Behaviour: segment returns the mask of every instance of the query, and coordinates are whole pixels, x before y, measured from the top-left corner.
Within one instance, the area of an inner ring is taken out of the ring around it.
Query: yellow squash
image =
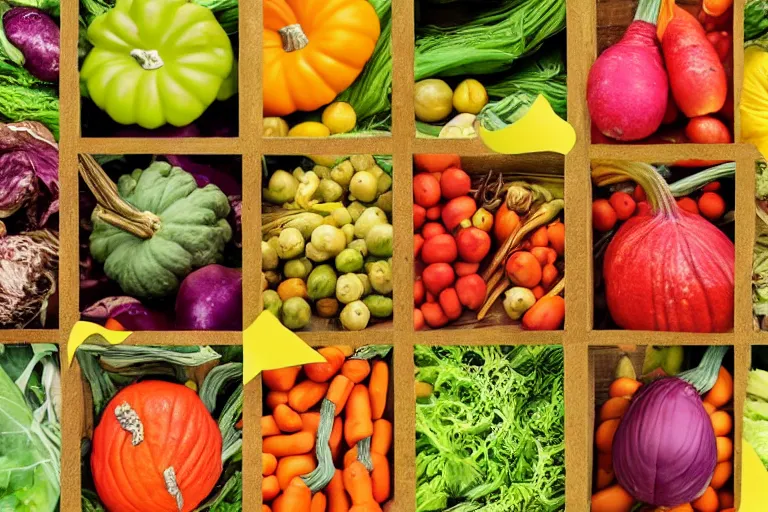
[[[752,45],[745,50],[744,63],[744,76],[740,108],[741,114],[741,129],[743,142],[754,143],[764,156],[768,156],[768,50],[758,45]]]

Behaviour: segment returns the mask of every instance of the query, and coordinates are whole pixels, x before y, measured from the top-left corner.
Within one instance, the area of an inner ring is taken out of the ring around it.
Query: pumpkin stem
[[[145,70],[155,70],[163,67],[164,63],[157,50],[151,50],[135,49],[130,52],[130,54],[140,65]]]
[[[132,446],[138,446],[144,439],[144,427],[138,415],[132,407],[128,403],[124,402],[116,407],[114,412],[118,422],[123,429],[131,434],[132,434]]]
[[[171,466],[163,472],[164,479],[167,491],[176,501],[177,507],[179,511],[183,511],[184,503],[183,497],[181,491],[178,486],[177,480],[174,468]]]
[[[654,212],[673,217],[679,216],[679,209],[669,186],[666,181],[652,165],[646,163],[606,160],[593,162],[592,179],[597,186],[604,186],[621,183],[631,180],[636,182],[645,192],[649,203]]]
[[[79,172],[88,187],[94,195],[98,204],[94,211],[95,215],[105,222],[121,230],[128,232],[141,239],[151,239],[160,226],[160,218],[152,212],[141,212],[120,197],[116,186],[92,156],[80,154],[79,159]]]
[[[288,25],[282,28],[278,31],[281,36],[283,44],[283,49],[287,52],[291,52],[303,49],[308,45],[309,41],[300,24],[291,24],[293,25]]]

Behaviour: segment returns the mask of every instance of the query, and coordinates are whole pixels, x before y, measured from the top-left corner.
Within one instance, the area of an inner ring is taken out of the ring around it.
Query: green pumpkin
[[[212,184],[199,189],[193,176],[182,169],[163,162],[155,162],[145,170],[138,170],[119,178],[117,190],[121,198],[153,220],[151,237],[143,238],[126,229],[121,229],[103,219],[99,207],[92,214],[93,231],[90,238],[90,251],[96,260],[103,263],[106,275],[118,283],[126,294],[139,298],[155,298],[168,296],[176,292],[182,280],[195,269],[220,261],[224,247],[232,236],[232,230],[226,218],[230,211],[228,199],[220,189]]]

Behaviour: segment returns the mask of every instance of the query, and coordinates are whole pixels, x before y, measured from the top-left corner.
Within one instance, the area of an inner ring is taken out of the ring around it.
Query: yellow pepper
[[[768,50],[758,45],[752,45],[745,50],[744,63],[744,75],[740,109],[741,113],[741,131],[743,142],[754,143],[764,156],[768,156]]]

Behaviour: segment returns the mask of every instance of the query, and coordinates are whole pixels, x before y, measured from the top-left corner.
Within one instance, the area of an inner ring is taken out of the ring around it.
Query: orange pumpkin
[[[380,23],[375,11],[367,0],[264,0],[264,51],[263,55],[264,115],[269,117],[288,115],[298,110],[312,111],[330,103],[354,82],[371,56],[380,34]]]
[[[111,400],[94,432],[91,465],[94,481],[99,496],[109,512],[188,512],[193,510],[210,494],[222,472],[222,439],[218,426],[196,393],[186,386],[159,381],[146,381],[125,387]]]

